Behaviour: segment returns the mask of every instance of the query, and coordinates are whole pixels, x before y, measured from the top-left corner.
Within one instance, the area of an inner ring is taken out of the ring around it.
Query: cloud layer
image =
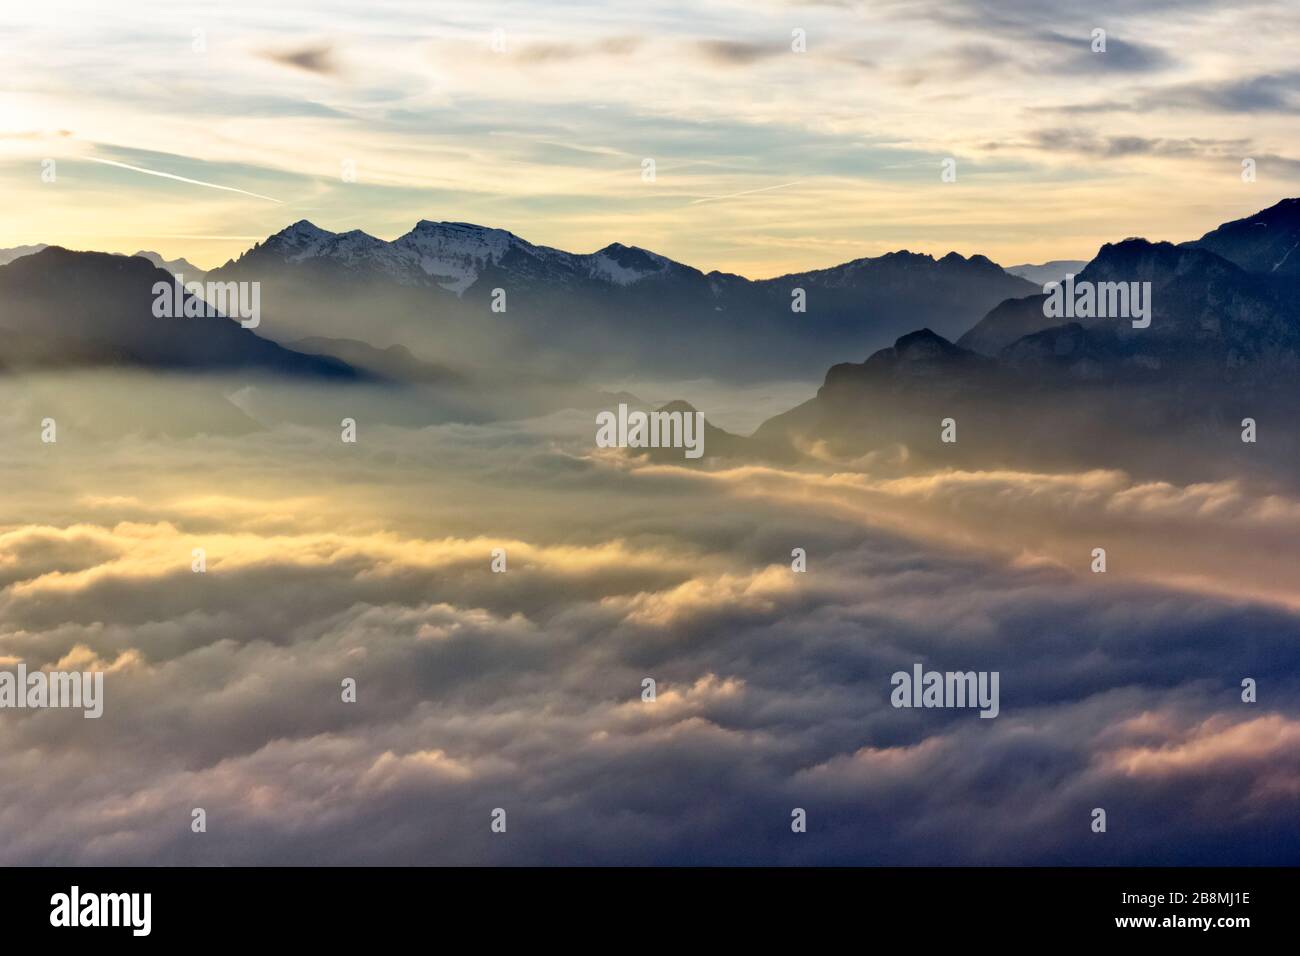
[[[1296,586],[1288,569],[1261,583],[1247,549],[1266,534],[1277,566],[1292,568],[1297,505],[1239,486],[1134,485],[1122,475],[951,474],[899,477],[763,470],[690,472],[593,453],[586,417],[563,415],[525,425],[404,430],[362,426],[360,443],[344,447],[326,424],[233,437],[99,442],[78,434],[41,446],[22,401],[7,402],[0,536],[0,657],[34,667],[105,668],[105,716],[96,722],[67,711],[0,711],[0,863],[1252,863],[1293,861],[1300,835],[1300,623],[1280,595]],[[889,675],[918,662],[938,670],[999,670],[1002,714],[891,708]],[[1109,573],[1093,576],[1075,546],[1099,538],[1112,547]],[[1090,832],[1093,808],[1107,809],[1108,833]],[[1244,677],[1258,681],[1259,703],[1241,702]],[[807,810],[808,833],[791,833],[792,809]],[[189,831],[194,807],[206,809],[208,833]],[[507,834],[490,832],[490,813],[507,809]],[[490,571],[492,548],[506,549],[508,572]],[[790,551],[807,550],[808,572],[791,572]],[[191,572],[193,548],[206,550],[207,573]],[[345,677],[357,680],[357,703],[340,700]],[[640,699],[645,677],[657,681],[657,700]]]

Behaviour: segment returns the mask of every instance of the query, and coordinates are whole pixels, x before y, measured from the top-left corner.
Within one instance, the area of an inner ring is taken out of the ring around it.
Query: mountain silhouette
[[[1281,276],[1300,276],[1300,198],[1289,198],[1248,217],[1227,223],[1207,233],[1201,239],[1184,244],[1214,253],[1249,272]]]
[[[0,360],[6,368],[52,368],[97,367],[211,371],[242,370],[340,380],[357,379],[359,373],[340,360],[294,352],[221,315],[157,319],[153,313],[155,282],[173,283],[172,276],[142,258],[50,247],[0,267],[0,328],[5,330]]]
[[[45,243],[19,246],[5,249],[0,249],[0,267],[9,263],[25,256],[33,254],[48,247]]]
[[[196,266],[182,257],[174,260],[167,260],[157,252],[142,250],[136,252],[134,256],[146,259],[156,266],[174,275],[182,275],[185,281],[200,281],[205,277],[206,271]]]
[[[1150,328],[1136,329],[1129,323],[1105,317],[1079,318],[1078,323],[1113,340],[1117,351],[1191,360],[1194,356],[1209,362],[1257,362],[1264,366],[1290,362],[1300,327],[1300,303],[1297,299],[1297,277],[1273,272],[1254,273],[1197,244],[1176,245],[1131,238],[1118,243],[1105,245],[1076,277],[1074,284],[1150,282],[1152,314]],[[1076,320],[1047,315],[1045,293],[1002,302],[956,341],[961,346],[992,357],[1024,337]]]
[[[1239,241],[1242,226],[1233,223],[1209,234],[1215,241],[1174,244],[1135,238],[1106,244],[1076,277],[1076,282],[1151,283],[1150,325],[1139,329],[1128,316],[1046,316],[1043,293],[1002,302],[954,343],[927,328],[904,336],[861,362],[831,366],[815,398],[764,423],[753,435],[752,447],[768,457],[797,458],[808,447],[845,460],[895,461],[937,467],[1062,469],[1111,466],[1142,474],[1198,480],[1229,477],[1245,469],[1293,484],[1300,464],[1300,447],[1290,427],[1300,390],[1300,278],[1275,267],[1285,252],[1285,237],[1264,247]],[[1269,423],[1268,442],[1244,443],[1240,435],[1245,419]],[[1259,214],[1273,227],[1294,215],[1295,201],[1287,201]],[[956,421],[959,439],[951,444],[940,441],[940,422]]]
[[[760,281],[717,271],[707,273],[645,249],[613,242],[593,253],[577,254],[531,243],[509,232],[463,223],[423,221],[391,243],[357,230],[336,234],[304,220],[284,229],[212,273],[211,279],[257,279],[274,305],[276,321],[265,333],[284,343],[311,337],[355,339],[381,349],[399,344],[454,364],[526,363],[539,370],[579,377],[626,374],[755,380],[814,375],[845,354],[867,354],[920,322],[955,337],[1003,298],[1033,293],[1034,287],[981,256],[931,256],[903,251]]]

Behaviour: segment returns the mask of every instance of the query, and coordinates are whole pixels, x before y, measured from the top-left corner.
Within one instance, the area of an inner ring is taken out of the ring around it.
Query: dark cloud
[[[614,36],[590,42],[539,42],[524,44],[512,52],[513,59],[523,63],[532,64],[564,63],[599,56],[625,56],[635,52],[642,44],[642,38],[634,36]]]
[[[787,48],[745,41],[711,39],[698,41],[694,47],[704,59],[715,64],[726,66],[744,66],[753,64],[787,52]]]
[[[1129,95],[1111,100],[1100,100],[1047,108],[1043,111],[1069,114],[1097,114],[1118,112],[1141,113],[1158,113],[1172,111],[1187,111],[1238,114],[1271,113],[1291,113],[1300,107],[1300,72],[1257,75],[1246,79],[1217,82],[1193,82],[1139,90]]]
[[[1073,0],[924,0],[886,0],[871,5],[900,15],[930,21],[947,23],[961,28],[1013,35],[1059,29],[1062,24],[1071,23],[1089,28],[1138,16],[1184,16],[1214,5],[1214,0],[1098,0],[1084,8]]]
[[[1065,72],[1105,74],[1110,73],[1140,73],[1158,70],[1171,65],[1173,59],[1161,49],[1107,34],[1104,51],[1093,52],[1091,31],[1074,36],[1054,31],[1043,31],[1034,36],[1030,42],[1044,45],[1057,51],[1069,51],[1068,55],[1058,60],[1055,52],[1052,59],[1060,64],[1058,69]]]
[[[1118,159],[1140,156],[1149,156],[1226,164],[1236,168],[1243,158],[1251,157],[1261,166],[1286,175],[1300,175],[1300,160],[1258,149],[1257,145],[1246,139],[1147,137],[1132,135],[1106,135],[1079,128],[1052,128],[1032,131],[1025,143],[988,142],[984,147],[991,151],[1027,145],[1034,149],[1057,153],[1066,153],[1097,159]]]
[[[1030,135],[1030,143],[1036,148],[1053,152],[1067,152],[1099,158],[1111,158],[1147,155],[1180,158],[1221,159],[1248,155],[1249,141],[1239,139],[1231,140],[1195,138],[1156,138],[1131,135],[1104,135],[1078,128],[1037,130]]]
[[[322,76],[337,76],[340,72],[333,45],[329,43],[317,43],[289,49],[263,51],[262,56],[271,61]]]
[[[1258,75],[1247,79],[1215,83],[1201,83],[1185,84],[1151,92],[1137,98],[1135,109],[1144,112],[1167,109],[1184,109],[1227,113],[1293,112],[1300,107],[1300,71],[1287,73]]]

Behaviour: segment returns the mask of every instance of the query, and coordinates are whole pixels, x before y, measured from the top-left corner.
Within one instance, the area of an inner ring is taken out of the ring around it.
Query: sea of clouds
[[[332,419],[223,436],[99,435],[70,427],[42,445],[39,401],[24,393],[0,412],[0,666],[106,671],[104,717],[90,722],[74,711],[0,711],[0,864],[178,864],[1289,863],[1300,847],[1299,504],[1241,482],[1199,486],[1134,483],[1123,474],[952,473],[885,477],[813,467],[659,465],[594,448],[590,414],[566,413],[521,424],[395,428],[359,421],[357,445],[344,445]],[[970,710],[894,710],[889,675],[918,661],[935,670],[999,670],[1002,713],[991,721]],[[1107,574],[1088,571],[1095,546],[1108,547]],[[1241,702],[1242,678],[1258,681],[1258,703]],[[807,810],[808,833],[790,831],[793,808]],[[509,570],[491,572],[491,549],[505,548]],[[791,549],[807,550],[808,572],[791,571]],[[1107,833],[1091,832],[1094,807],[1107,809]],[[496,807],[508,811],[507,833],[489,829]],[[357,680],[357,703],[340,700],[345,677]],[[191,811],[206,810],[207,833],[191,832]],[[193,548],[205,549],[207,572],[191,571]],[[657,700],[641,701],[643,678],[657,681]]]

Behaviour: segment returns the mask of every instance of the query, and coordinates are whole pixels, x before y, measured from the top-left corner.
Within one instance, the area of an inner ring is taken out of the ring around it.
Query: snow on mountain
[[[307,220],[300,220],[268,239],[265,245],[279,254],[288,262],[298,262],[320,255],[328,242],[332,239],[337,239],[340,235],[319,228]]]
[[[653,275],[660,275],[670,270],[676,263],[662,256],[637,247],[629,247],[616,242],[585,258],[587,262],[590,276],[621,286],[627,286]]]
[[[442,287],[459,295],[471,286],[488,266],[501,266],[509,258],[514,260],[510,271],[527,275],[540,275],[544,268],[551,267],[548,271],[572,271],[572,255],[547,247],[535,246],[507,231],[462,223],[421,220],[412,230],[390,244],[397,253],[416,265],[422,273]]]
[[[351,268],[367,268],[387,275],[404,286],[435,285],[460,296],[488,269],[499,269],[517,278],[565,282],[587,280],[625,286],[683,267],[656,253],[615,243],[591,254],[575,254],[529,242],[505,230],[464,223],[421,220],[412,230],[389,243],[358,230],[336,235],[303,219],[271,237],[257,249],[262,254],[273,254],[292,264],[316,259],[327,260]]]

